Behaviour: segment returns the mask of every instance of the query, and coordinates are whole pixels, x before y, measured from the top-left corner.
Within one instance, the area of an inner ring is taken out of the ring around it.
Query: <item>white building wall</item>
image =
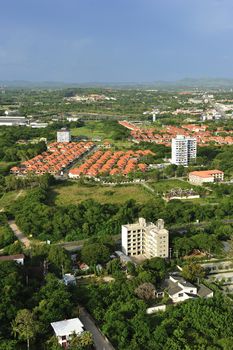
[[[127,227],[123,226],[122,227],[121,237],[122,245],[122,252],[126,255],[128,255],[128,231]]]
[[[71,140],[71,135],[70,131],[66,130],[59,130],[61,131],[57,131],[57,142],[70,142]]]

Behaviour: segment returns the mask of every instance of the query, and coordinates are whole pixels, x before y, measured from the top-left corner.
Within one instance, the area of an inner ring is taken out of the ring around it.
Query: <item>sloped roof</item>
[[[79,318],[72,318],[74,319],[70,319],[56,322],[51,323],[52,328],[53,328],[56,335],[57,336],[66,336],[70,335],[75,332],[77,334],[79,334],[83,332],[83,325]]]

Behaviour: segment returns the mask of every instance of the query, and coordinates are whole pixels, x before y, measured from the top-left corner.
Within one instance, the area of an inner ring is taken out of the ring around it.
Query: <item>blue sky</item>
[[[233,0],[227,0],[0,0],[0,80],[60,81],[69,82],[150,82],[158,80],[175,80],[187,77],[220,77],[233,78]]]

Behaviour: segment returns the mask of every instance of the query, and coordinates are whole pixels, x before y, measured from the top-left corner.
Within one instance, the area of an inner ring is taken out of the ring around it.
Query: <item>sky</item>
[[[186,78],[215,78],[219,77],[233,78],[233,0],[227,0],[0,0],[0,80],[58,81],[78,83],[91,82],[154,82],[159,80],[170,81]]]

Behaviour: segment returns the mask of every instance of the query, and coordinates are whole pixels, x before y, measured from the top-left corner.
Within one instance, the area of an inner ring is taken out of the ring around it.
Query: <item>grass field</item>
[[[156,192],[161,193],[177,188],[186,189],[194,188],[195,190],[195,186],[192,185],[185,181],[183,181],[176,179],[169,179],[167,180],[160,180],[159,182],[149,183],[150,187],[152,187]]]
[[[5,193],[1,198],[0,196],[0,210],[5,209],[8,207],[20,197],[25,195],[26,191],[24,190],[21,190],[17,191],[13,191]]]
[[[129,199],[133,199],[140,203],[144,203],[152,199],[154,196],[153,194],[146,191],[142,186],[138,185],[125,185],[115,187],[95,185],[92,187],[81,185],[76,182],[70,182],[66,185],[61,185],[57,186],[53,189],[52,196],[51,200],[54,201],[56,205],[64,205],[75,204],[79,203],[88,199],[92,199],[102,203],[123,203]]]
[[[103,121],[88,121],[90,122],[85,122],[85,125],[81,127],[71,129],[71,132],[72,136],[77,137],[86,137],[89,139],[101,138],[101,142],[108,141],[114,145],[118,147],[129,148],[132,143],[128,141],[116,141],[112,139],[112,133],[107,133],[105,129],[105,122]]]
[[[104,139],[111,139],[111,135],[106,135],[106,133],[104,130],[104,122],[94,121],[89,121],[91,122],[86,122],[84,126],[78,128],[74,128],[71,130],[72,134],[72,136],[85,136],[89,138],[98,137],[99,137],[103,140]]]

